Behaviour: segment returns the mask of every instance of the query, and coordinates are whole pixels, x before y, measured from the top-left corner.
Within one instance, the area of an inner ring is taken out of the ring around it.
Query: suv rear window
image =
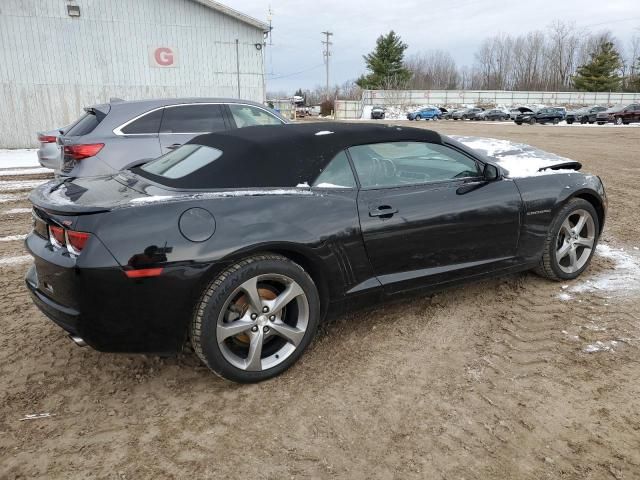
[[[101,112],[91,110],[88,111],[82,116],[76,122],[65,134],[67,136],[79,136],[86,135],[90,133],[98,126],[101,121],[105,116],[105,114],[99,115]]]

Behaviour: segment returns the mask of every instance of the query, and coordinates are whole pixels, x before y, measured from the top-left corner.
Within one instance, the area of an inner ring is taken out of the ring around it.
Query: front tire
[[[591,203],[583,199],[572,198],[559,211],[553,221],[545,241],[544,252],[539,264],[535,271],[540,275],[555,281],[575,279],[587,268],[595,251],[599,237],[599,221],[597,213]]]
[[[242,383],[259,382],[273,377],[285,371],[296,362],[315,336],[320,318],[320,303],[318,292],[312,279],[298,264],[280,255],[266,253],[249,257],[231,266],[209,284],[198,303],[191,325],[191,342],[197,355],[213,372],[226,379]]]
[[[530,126],[531,125],[535,125],[536,124],[536,120],[535,118],[531,118],[529,121]]]

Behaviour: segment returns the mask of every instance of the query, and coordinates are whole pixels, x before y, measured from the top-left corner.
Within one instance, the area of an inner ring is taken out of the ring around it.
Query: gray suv
[[[55,169],[61,176],[78,177],[108,175],[140,163],[144,160],[155,158],[176,148],[194,137],[203,133],[260,125],[283,124],[287,122],[275,112],[257,103],[242,100],[192,98],[188,99],[175,99],[128,101],[117,101],[85,108],[85,114],[56,138],[60,151],[60,168]]]

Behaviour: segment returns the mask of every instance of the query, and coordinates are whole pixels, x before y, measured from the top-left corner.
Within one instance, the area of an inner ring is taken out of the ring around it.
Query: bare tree
[[[442,50],[431,50],[411,56],[404,64],[411,71],[412,76],[409,82],[410,88],[417,89],[455,89],[459,87],[460,79],[460,75],[455,62],[450,53]]]

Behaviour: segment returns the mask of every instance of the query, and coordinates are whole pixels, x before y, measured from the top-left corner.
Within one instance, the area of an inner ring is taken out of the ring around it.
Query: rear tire
[[[543,255],[538,266],[533,270],[538,274],[546,278],[557,281],[574,279],[580,275],[589,265],[596,248],[599,237],[599,221],[597,213],[591,203],[579,198],[572,198],[564,205],[557,214],[552,223],[545,240]]]
[[[558,118],[554,118],[553,120],[553,124],[556,125],[559,123],[559,119]]]
[[[242,260],[222,272],[205,290],[196,307],[190,330],[191,343],[198,357],[216,374],[229,380],[242,383],[259,382],[273,377],[285,371],[296,362],[315,336],[320,318],[320,301],[314,282],[301,266],[280,255],[266,253],[252,256]]]

